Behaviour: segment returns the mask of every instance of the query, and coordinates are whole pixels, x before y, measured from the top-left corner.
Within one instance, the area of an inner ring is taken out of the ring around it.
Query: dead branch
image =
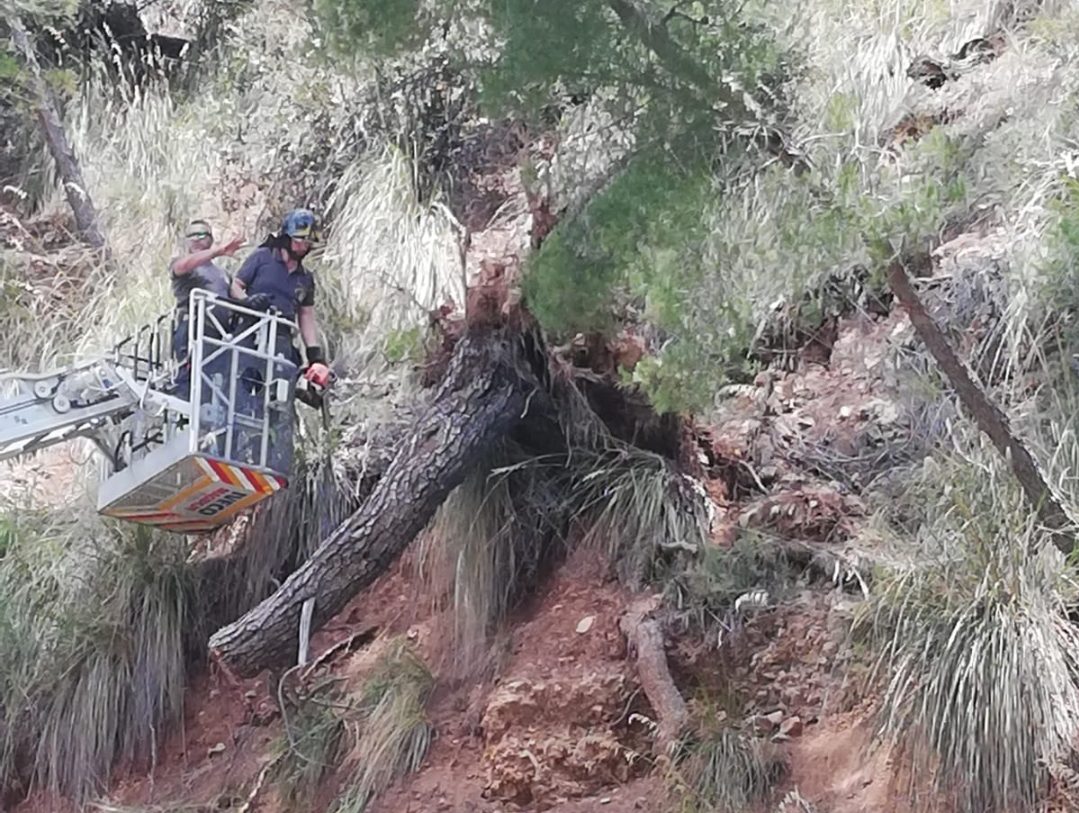
[[[98,214],[82,174],[81,169],[64,129],[56,99],[44,76],[26,30],[21,21],[15,14],[9,14],[6,19],[13,41],[25,64],[34,96],[33,102],[42,133],[57,167],[66,196],[73,213],[78,231],[84,240],[94,249],[100,251],[105,250],[106,242]]]
[[[649,617],[659,607],[660,599],[658,595],[635,601],[620,620],[620,628],[627,641],[630,653],[635,653],[636,666],[642,689],[658,718],[658,729],[655,747],[658,755],[669,755],[673,753],[686,729],[689,719],[688,708],[673,680],[668,665],[665,650],[665,638],[658,620]]]
[[[950,346],[943,332],[926,310],[911,283],[904,260],[896,259],[889,268],[888,279],[893,292],[906,309],[916,331],[955,390],[963,407],[968,411],[981,431],[985,433],[1009,464],[1027,498],[1043,523],[1053,534],[1054,543],[1066,556],[1074,547],[1074,537],[1068,532],[1073,523],[1048,484],[1032,454],[1011,429],[1007,417],[986,395],[974,380],[972,374]]]

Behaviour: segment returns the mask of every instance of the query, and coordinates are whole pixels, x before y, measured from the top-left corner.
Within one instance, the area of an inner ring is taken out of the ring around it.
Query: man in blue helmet
[[[306,351],[306,367],[301,366],[301,357],[289,331],[279,331],[273,353],[288,362],[275,364],[271,377],[280,378],[294,375],[295,368],[300,368],[305,386],[294,389],[295,396],[312,406],[321,405],[322,398],[313,387],[327,388],[330,382],[330,372],[318,340],[318,327],[315,312],[315,279],[302,262],[318,239],[317,221],[313,213],[305,209],[297,209],[286,214],[277,233],[271,235],[245,260],[233,279],[230,289],[232,298],[252,310],[271,311],[296,323]],[[240,418],[235,428],[236,436],[232,454],[234,459],[252,463],[258,462],[265,440],[258,431],[252,431],[250,420],[262,417],[267,390],[265,362],[249,359],[241,363],[235,407]],[[278,471],[287,470],[291,456],[293,423],[291,414],[271,424],[266,465]]]
[[[318,341],[318,327],[314,306],[315,284],[314,275],[303,266],[303,260],[319,238],[317,218],[308,209],[295,209],[284,217],[278,234],[269,236],[244,262],[233,280],[230,292],[233,298],[255,310],[275,309],[284,317],[297,323],[306,351],[307,366],[304,370],[304,378],[324,388],[329,382],[329,369]],[[278,350],[295,363],[300,364],[299,352],[292,346],[291,337],[285,336]]]

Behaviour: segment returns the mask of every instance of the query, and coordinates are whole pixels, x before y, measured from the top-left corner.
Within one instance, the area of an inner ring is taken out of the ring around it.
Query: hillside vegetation
[[[323,341],[337,375],[328,430],[314,410],[298,409],[297,472],[289,491],[210,538],[190,538],[113,522],[93,510],[99,472],[91,444],[78,442],[0,468],[0,803],[24,810],[316,809],[329,811],[627,809],[678,811],[870,810],[1029,811],[1079,806],[1079,584],[1071,550],[1079,498],[1079,324],[1079,11],[1055,0],[812,0],[808,3],[621,0],[229,0],[160,0],[139,5],[7,0],[0,10],[0,371],[50,369],[101,352],[172,306],[167,267],[194,217],[248,241],[229,271],[297,205],[320,212],[326,237],[313,256]],[[1039,468],[1065,521],[1052,529],[929,353],[888,280],[903,267],[930,316]],[[54,98],[108,246],[99,251],[78,225],[40,128],[37,78]],[[811,749],[814,730],[847,733],[864,723],[870,733],[850,770],[889,786],[881,802],[815,786],[836,764]],[[312,663],[296,666],[294,624],[305,574],[319,576]],[[215,742],[225,722],[266,737]],[[34,65],[15,43],[24,28],[34,46]]]

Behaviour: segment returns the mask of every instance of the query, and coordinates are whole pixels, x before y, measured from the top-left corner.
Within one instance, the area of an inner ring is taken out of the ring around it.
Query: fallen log
[[[428,407],[398,449],[393,460],[359,509],[327,538],[314,553],[275,593],[237,620],[216,631],[208,641],[212,659],[241,676],[252,676],[268,666],[279,664],[295,654],[302,605],[311,598],[314,603],[311,631],[318,629],[344,607],[350,599],[386,570],[426,525],[438,507],[493,444],[545,401],[526,356],[521,331],[486,329],[470,332],[457,346],[445,378]]]
[[[666,658],[665,641],[659,621],[650,616],[659,606],[661,600],[658,595],[634,603],[621,618],[619,626],[626,639],[630,653],[634,655],[641,686],[657,717],[655,751],[657,756],[672,756],[688,727],[689,717],[687,704],[673,681]]]
[[[355,465],[346,464],[345,475],[350,487],[346,494],[339,493],[328,481],[319,494],[303,493],[304,483],[299,479],[292,488],[275,496],[268,504],[259,507],[239,530],[229,527],[218,543],[213,543],[206,555],[196,557],[193,566],[197,582],[200,586],[202,613],[206,626],[201,630],[192,630],[200,651],[204,648],[207,632],[232,622],[268,595],[273,585],[283,579],[300,564],[307,551],[327,538],[341,522],[357,510],[372,492],[392,460],[392,452],[385,456],[380,446]],[[319,500],[331,500],[335,503],[327,508],[317,504]]]

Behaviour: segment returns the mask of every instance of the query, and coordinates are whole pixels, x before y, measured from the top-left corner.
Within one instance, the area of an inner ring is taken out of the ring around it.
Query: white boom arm
[[[142,408],[157,406],[186,411],[186,403],[154,391],[145,382],[137,382],[130,371],[120,367],[114,360],[98,359],[55,372],[40,374],[0,373],[0,460],[31,453],[79,437],[91,438],[111,457],[115,451],[114,437],[123,418]]]

